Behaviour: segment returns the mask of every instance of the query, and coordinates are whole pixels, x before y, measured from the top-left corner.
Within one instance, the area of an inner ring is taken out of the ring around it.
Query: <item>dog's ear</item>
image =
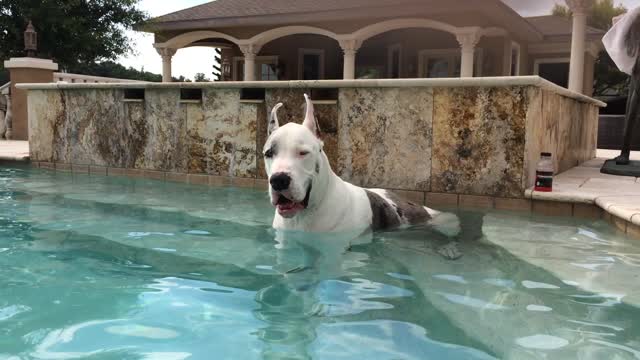
[[[304,94],[305,99],[306,103],[306,109],[305,118],[302,124],[307,127],[316,137],[320,138],[320,129],[316,120],[314,113],[314,109],[313,104],[311,100],[307,94]]]
[[[268,122],[268,135],[270,135],[279,128],[279,122],[277,116],[277,110],[284,105],[281,103],[279,103],[274,106],[269,115]]]

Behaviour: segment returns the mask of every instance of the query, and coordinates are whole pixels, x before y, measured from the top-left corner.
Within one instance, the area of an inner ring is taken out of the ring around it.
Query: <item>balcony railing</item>
[[[81,83],[105,83],[142,82],[135,80],[114,78],[95,76],[86,75],[60,72],[55,72],[53,75],[53,82]]]

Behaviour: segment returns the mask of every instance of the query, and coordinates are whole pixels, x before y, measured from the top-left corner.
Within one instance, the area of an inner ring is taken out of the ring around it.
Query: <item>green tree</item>
[[[612,19],[617,16],[626,13],[627,9],[622,5],[615,6],[613,0],[599,0],[595,2],[588,15],[588,22],[589,26],[606,31],[612,26]],[[567,17],[571,18],[571,11],[566,5],[556,4],[555,5],[551,13],[554,15]]]
[[[62,70],[73,72],[94,63],[112,60],[132,50],[132,44],[125,31],[146,19],[147,15],[136,7],[139,0],[0,0],[0,52],[0,60],[24,55],[23,33],[29,20],[31,19],[38,33],[38,56],[50,58],[57,62]]]
[[[212,80],[208,79],[204,73],[196,73],[194,76],[194,82],[208,82]]]
[[[212,73],[213,77],[213,81],[221,81],[222,79],[222,70],[221,66],[222,62],[222,50],[219,48],[215,48],[214,51],[214,62],[213,67],[214,71]]]
[[[628,90],[628,76],[619,71],[606,51],[601,51],[595,63],[594,92],[594,96],[610,95],[615,94],[626,94]],[[612,19],[617,16],[626,13],[627,9],[621,5],[615,6],[613,0],[597,0],[588,15],[588,25],[592,27],[606,31],[612,26]],[[570,18],[572,13],[566,5],[556,4],[552,11],[553,15]]]
[[[131,67],[127,68],[120,64],[110,61],[104,61],[99,63],[79,64],[74,67],[74,72],[77,73],[98,76],[109,77],[147,81],[154,82],[162,82],[162,77],[161,75],[136,69]]]
[[[190,79],[186,78],[182,75],[178,76],[180,77],[172,77],[173,82],[193,82]]]

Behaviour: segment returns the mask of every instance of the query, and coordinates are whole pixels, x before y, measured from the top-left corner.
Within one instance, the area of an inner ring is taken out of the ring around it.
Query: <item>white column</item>
[[[360,46],[359,42],[355,40],[346,40],[344,41],[340,41],[340,45],[343,51],[344,55],[343,75],[343,79],[348,80],[355,79],[355,75],[356,55],[358,50]]]
[[[587,14],[594,0],[565,0],[571,11],[573,19],[571,51],[569,78],[569,89],[579,93],[583,93],[584,72],[585,46],[587,19]]]
[[[245,54],[244,57],[244,81],[254,81],[255,79],[255,54]]]
[[[255,81],[255,63],[256,57],[260,50],[260,46],[253,44],[249,44],[247,45],[241,45],[240,48],[244,56],[244,81]]]
[[[172,58],[175,54],[178,49],[166,48],[156,48],[157,52],[161,55],[162,59],[162,82],[172,82]]]
[[[474,69],[474,60],[475,48],[480,39],[481,36],[479,31],[474,31],[470,32],[462,33],[455,35],[460,45],[461,49],[461,70],[460,77],[473,77]]]

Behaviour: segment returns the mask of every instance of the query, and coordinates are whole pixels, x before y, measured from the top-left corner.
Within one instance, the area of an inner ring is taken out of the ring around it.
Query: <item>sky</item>
[[[199,47],[192,47],[179,50],[173,58],[173,76],[177,77],[181,75],[191,79],[199,72],[205,73],[207,77],[212,78],[214,52],[213,48]],[[161,58],[153,47],[153,35],[144,33],[130,31],[129,36],[135,44],[135,53],[121,57],[118,61],[125,66],[129,66],[151,72],[161,74],[162,70]],[[155,17],[208,2],[210,0],[141,0],[138,7]],[[564,3],[564,0],[502,0],[524,16],[548,15],[554,3]],[[640,6],[640,0],[615,0],[615,4],[622,4],[628,8]]]
[[[175,77],[182,75],[190,79],[194,78],[195,73],[204,73],[210,80],[213,76],[214,52],[213,48],[203,47],[192,47],[179,50],[173,58],[172,63],[172,75]],[[152,34],[133,31],[129,31],[128,36],[133,40],[135,53],[120,58],[118,62],[125,66],[147,71],[158,74],[162,74],[162,62],[160,56],[153,47],[154,39]],[[153,17],[159,16],[208,2],[210,0],[141,0],[138,7]]]

